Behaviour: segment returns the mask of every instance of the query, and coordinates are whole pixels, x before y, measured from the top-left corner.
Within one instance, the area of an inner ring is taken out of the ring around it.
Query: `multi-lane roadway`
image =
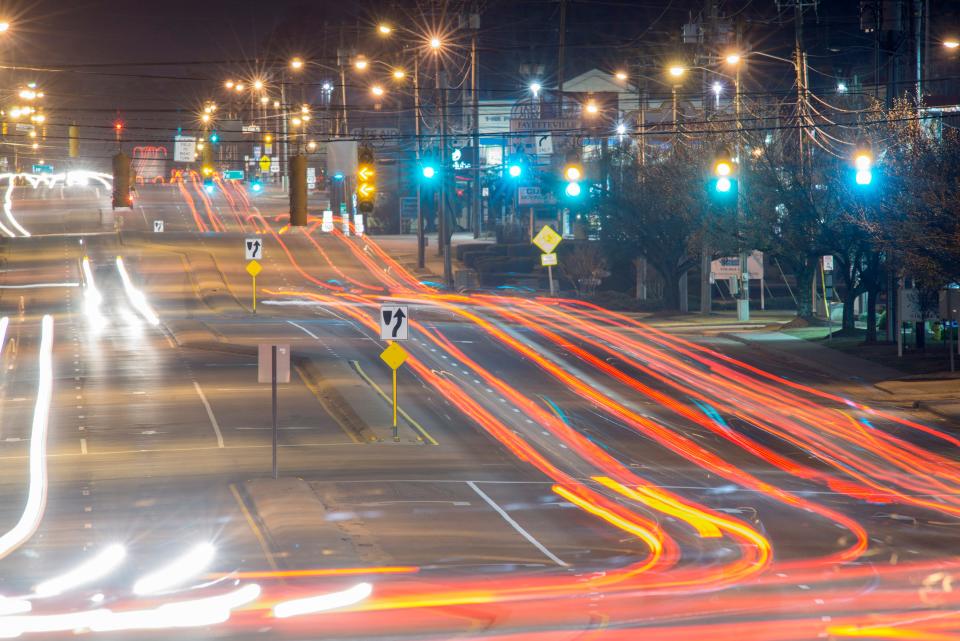
[[[323,230],[318,217],[305,229],[287,229],[282,196],[250,196],[241,186],[219,184],[211,195],[188,173],[171,184],[140,187],[132,210],[109,210],[109,190],[99,184],[16,188],[9,213],[25,231],[3,241],[0,311],[7,318],[0,364],[0,637],[86,633],[112,638],[169,638],[173,626],[178,638],[324,638],[671,639],[948,638],[960,629],[952,583],[960,508],[956,428],[925,416],[865,403],[850,384],[826,386],[795,366],[767,362],[761,354],[726,354],[628,317],[571,300],[438,291],[366,237]],[[390,371],[382,361],[377,314],[384,301],[406,304],[411,316],[409,359],[399,372],[399,440],[391,436]],[[291,345],[292,382],[280,386],[279,479],[271,479],[271,388],[257,382],[257,344]],[[264,245],[256,312],[242,244],[252,236]]]

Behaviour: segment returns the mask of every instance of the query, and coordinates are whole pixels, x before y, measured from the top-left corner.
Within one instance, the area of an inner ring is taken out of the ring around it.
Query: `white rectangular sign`
[[[164,230],[164,220],[153,220],[153,229],[155,233],[162,233]]]
[[[548,266],[555,266],[558,264],[557,253],[542,253],[541,256],[541,265],[545,267]]]
[[[409,319],[407,306],[393,306],[385,305],[380,307],[380,335],[382,340],[408,340],[408,331]]]
[[[363,235],[365,230],[364,225],[364,219],[363,214],[357,213],[354,216],[354,229],[355,235],[359,236]]]
[[[306,177],[308,188],[313,189],[316,185],[316,168],[312,167],[308,167]]]
[[[183,163],[193,163],[196,157],[196,136],[175,136],[174,153],[174,162]]]
[[[834,255],[824,255],[822,258],[823,271],[834,271]]]
[[[716,280],[721,280],[731,278],[739,278],[740,268],[739,257],[735,256],[725,257],[712,261],[711,266],[711,276]],[[748,272],[751,279],[760,279],[764,278],[763,262],[763,253],[758,251],[753,251],[748,258]]]
[[[245,238],[245,254],[246,260],[258,260],[262,259],[262,242],[259,237]]]
[[[325,210],[322,214],[322,221],[321,228],[322,232],[329,233],[333,232],[334,228],[334,223],[333,212],[330,210]]]
[[[258,383],[272,383],[272,344],[258,344]],[[276,345],[277,351],[276,367],[277,383],[290,383],[290,352],[289,345],[280,345]]]

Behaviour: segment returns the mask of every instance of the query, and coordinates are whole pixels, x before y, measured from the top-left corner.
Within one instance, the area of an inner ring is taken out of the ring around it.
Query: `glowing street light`
[[[538,96],[542,88],[541,84],[537,82],[534,82],[529,85],[529,88],[534,97]]]
[[[378,27],[378,33],[384,36],[392,34],[393,29],[390,25],[385,23],[381,23]]]
[[[235,89],[238,93],[243,91],[245,90],[245,86],[243,83],[239,83],[235,85]]]
[[[432,49],[437,50],[441,48],[443,44],[439,37],[431,37],[429,41],[429,45]]]
[[[719,82],[714,82],[712,86],[712,90],[718,98],[721,94],[723,90],[723,85]]]
[[[730,53],[732,54],[727,55],[725,59],[728,64],[732,65],[736,65],[740,63],[742,58],[739,54],[735,53]]]
[[[211,119],[211,117],[209,113],[205,113],[201,115],[201,121],[204,123],[209,123]]]
[[[398,80],[402,80],[405,78],[406,74],[404,70],[398,68],[393,71],[392,75],[394,79]]]
[[[260,101],[262,105],[266,105],[268,104],[270,100],[268,96],[264,95],[265,96],[261,96]]]
[[[599,108],[595,101],[591,100],[585,104],[585,111],[589,114],[595,115],[599,112]]]
[[[838,93],[842,94],[847,92],[848,88],[846,84],[843,82],[838,82],[837,87],[836,89]]]
[[[373,85],[370,90],[373,95],[379,97],[384,95],[384,90],[382,86],[378,85]]]
[[[360,71],[363,71],[367,69],[369,65],[369,63],[365,58],[361,57],[355,60],[354,65],[355,68]]]
[[[225,88],[229,90],[233,89],[235,85],[234,81],[230,80],[227,80],[224,84]]]
[[[626,72],[622,71],[617,71],[615,74],[615,78],[620,81],[624,81],[627,80],[628,76]]]
[[[316,142],[311,140],[307,144],[307,148],[310,152],[315,151],[317,147],[317,143]]]
[[[302,58],[298,57],[293,57],[290,62],[290,65],[293,70],[301,70],[304,66],[304,62]]]
[[[262,80],[258,79],[256,79],[253,84],[253,88],[258,91],[262,90],[264,86],[264,84]]]
[[[943,46],[948,49],[957,49],[960,45],[960,40],[952,39],[948,39],[943,42]]]
[[[6,21],[0,21],[0,33],[8,31],[10,27],[10,23]]]
[[[678,78],[682,76],[686,71],[684,67],[678,65],[674,65],[669,67],[668,71],[671,76]]]
[[[618,123],[616,127],[616,133],[621,136],[626,134],[626,125],[622,123]]]

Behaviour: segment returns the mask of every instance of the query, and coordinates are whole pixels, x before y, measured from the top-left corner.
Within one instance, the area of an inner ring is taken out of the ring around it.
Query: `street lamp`
[[[10,27],[10,23],[6,21],[0,21],[0,33],[8,31]]]
[[[599,108],[594,100],[591,100],[586,103],[585,107],[585,111],[589,114],[594,115],[599,112]]]
[[[443,44],[441,40],[437,37],[431,37],[429,41],[429,46],[434,50],[439,50]]]
[[[950,49],[955,49],[960,47],[960,41],[953,39],[948,39],[942,43],[945,48]]]
[[[534,82],[529,85],[529,88],[533,96],[534,97],[538,97],[540,92],[542,88],[541,84],[537,82]]]
[[[297,71],[301,70],[304,66],[304,62],[302,58],[298,57],[293,57],[290,62],[290,66],[293,70]]]
[[[234,88],[235,84],[232,80],[227,80],[224,84],[224,85],[226,89],[231,90]]]
[[[672,77],[677,78],[682,77],[686,70],[683,66],[673,65],[668,68],[668,72]]]
[[[741,56],[736,53],[732,53],[727,55],[725,59],[727,64],[734,65],[738,64],[741,60]]]
[[[363,57],[359,57],[354,61],[354,66],[358,71],[362,71],[366,70],[370,63]]]
[[[628,77],[627,73],[623,71],[617,71],[615,74],[615,78],[620,81],[626,81]]]
[[[258,91],[262,90],[264,87],[264,82],[260,79],[255,79],[253,84],[253,88]]]
[[[370,90],[373,95],[379,97],[383,96],[385,92],[382,86],[378,85],[373,85]]]
[[[406,77],[406,72],[402,69],[397,68],[393,71],[392,75],[394,79],[398,80],[402,80]]]
[[[390,25],[385,23],[381,23],[378,27],[378,31],[382,36],[386,36],[392,33],[393,29]]]

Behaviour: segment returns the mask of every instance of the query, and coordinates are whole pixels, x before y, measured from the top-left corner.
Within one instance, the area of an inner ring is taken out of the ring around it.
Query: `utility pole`
[[[473,185],[471,203],[471,211],[473,238],[480,238],[482,218],[481,197],[480,147],[479,124],[479,98],[478,35],[480,20],[479,13],[473,12],[470,16],[470,25],[472,34],[471,47],[471,90],[472,112],[472,142],[473,152],[472,163]]]
[[[422,157],[422,146],[420,120],[421,120],[419,74],[419,54],[415,49],[414,54],[414,77],[413,81],[414,101],[415,136],[415,152],[417,163],[416,173],[418,173],[417,190],[417,265],[419,269],[425,269],[425,233],[422,206],[421,185],[422,179],[419,175],[420,169],[420,161]]]
[[[564,71],[565,59],[565,53],[566,11],[566,0],[559,0],[560,4],[560,16],[559,39],[557,71],[558,85],[558,100],[557,98],[558,109],[557,118],[563,118]]]

